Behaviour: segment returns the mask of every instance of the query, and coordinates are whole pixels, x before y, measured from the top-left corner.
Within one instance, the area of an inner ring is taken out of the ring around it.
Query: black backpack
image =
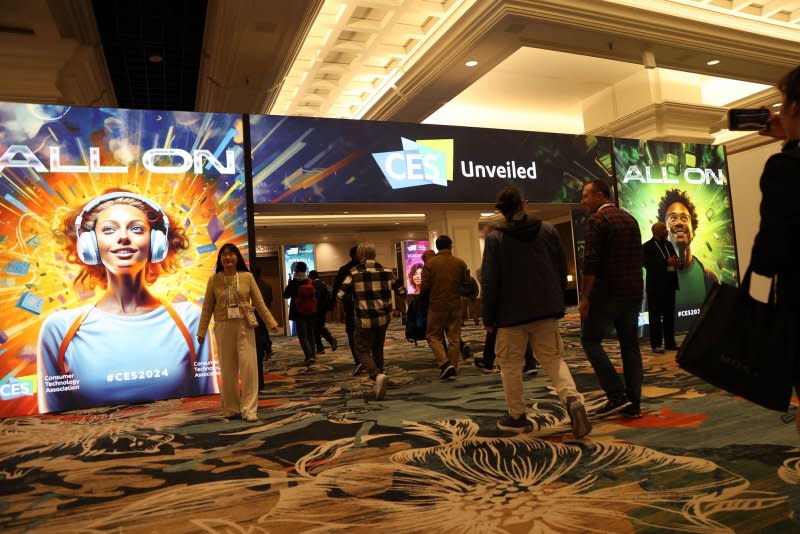
[[[411,299],[407,309],[407,318],[405,332],[406,339],[414,342],[426,339],[428,302],[426,297],[418,296]]]

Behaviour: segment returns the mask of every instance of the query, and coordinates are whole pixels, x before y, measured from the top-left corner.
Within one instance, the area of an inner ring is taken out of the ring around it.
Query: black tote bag
[[[747,270],[741,288],[725,284],[715,285],[708,294],[699,316],[693,324],[677,354],[677,361],[681,368],[711,384],[769,409],[783,411],[788,410],[793,382],[793,372],[796,343],[795,320],[793,314],[776,303],[774,277],[770,290],[769,301],[765,304],[750,297],[751,269]]]

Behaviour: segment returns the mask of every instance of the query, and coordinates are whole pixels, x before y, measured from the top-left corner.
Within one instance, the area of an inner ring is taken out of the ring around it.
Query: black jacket
[[[753,245],[750,266],[754,272],[767,276],[778,275],[777,298],[796,310],[800,301],[800,211],[800,149],[796,140],[786,144],[781,153],[771,156],[766,163],[760,181],[760,187],[762,194],[760,209],[760,226]]]
[[[564,317],[564,293],[567,281],[566,257],[557,231],[552,224],[536,219],[526,219],[505,224],[486,237],[481,272],[483,317],[485,326],[505,327],[518,325],[541,319]]]
[[[646,292],[651,294],[668,290],[677,291],[679,287],[677,272],[676,270],[668,271],[667,258],[673,256],[677,256],[676,252],[672,244],[668,239],[660,243],[656,242],[655,237],[643,243],[643,265],[646,270],[646,283],[645,281]]]
[[[350,259],[352,260],[346,264],[341,266],[338,271],[331,291],[332,297],[328,303],[328,307],[331,311],[335,306],[337,296],[342,284],[352,269],[359,264],[359,261]],[[354,302],[352,293],[347,293],[342,301],[344,314],[347,316],[354,316]]]
[[[315,291],[315,295],[317,299],[317,318],[324,321],[325,316],[330,304],[331,296],[328,286],[320,279],[313,280],[313,284]]]

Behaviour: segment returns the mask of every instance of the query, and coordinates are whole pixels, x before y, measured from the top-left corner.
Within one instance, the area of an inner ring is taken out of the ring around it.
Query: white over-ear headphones
[[[154,263],[162,262],[167,256],[169,249],[168,235],[169,229],[169,220],[161,207],[146,197],[131,192],[112,192],[100,196],[89,202],[82,210],[75,220],[75,227],[77,239],[77,251],[79,259],[86,265],[101,265],[100,255],[95,230],[81,232],[81,225],[84,215],[102,203],[119,198],[130,198],[140,201],[158,212],[161,216],[164,229],[162,230],[151,226],[150,239],[150,249],[149,262]]]

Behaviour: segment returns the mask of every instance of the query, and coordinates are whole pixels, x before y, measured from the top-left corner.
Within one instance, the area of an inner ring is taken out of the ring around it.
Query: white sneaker
[[[380,372],[375,378],[375,392],[376,400],[383,400],[385,397],[388,379],[386,375]]]

